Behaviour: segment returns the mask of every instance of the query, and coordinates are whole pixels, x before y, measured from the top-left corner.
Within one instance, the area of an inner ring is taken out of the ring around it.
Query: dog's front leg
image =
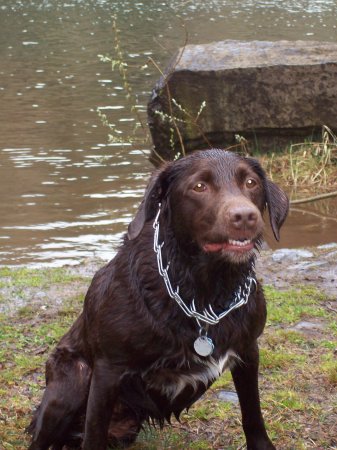
[[[113,367],[104,359],[95,360],[87,407],[84,438],[82,450],[106,450],[108,445],[108,430],[113,410],[113,405],[116,401],[117,391],[121,376],[121,372],[120,368]]]
[[[271,442],[267,434],[260,406],[259,392],[258,387],[258,377],[259,355],[257,342],[246,352],[239,355],[242,361],[238,362],[231,371],[236,390],[239,398],[241,408],[243,428],[245,433],[247,444],[247,450],[275,450],[274,446]]]

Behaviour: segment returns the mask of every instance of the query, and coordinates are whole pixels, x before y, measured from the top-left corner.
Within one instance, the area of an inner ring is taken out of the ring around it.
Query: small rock
[[[236,403],[240,402],[239,401],[237,394],[235,392],[220,390],[217,394],[218,399],[225,402]]]
[[[289,261],[296,261],[300,259],[313,257],[314,255],[313,253],[307,250],[299,249],[280,249],[278,250],[277,250],[273,253],[272,258],[274,262]]]
[[[329,264],[328,261],[317,261],[313,262],[307,261],[303,261],[288,267],[289,270],[296,270],[300,271],[309,269],[316,268]]]
[[[326,259],[327,258],[331,259],[336,257],[337,259],[337,251],[334,251],[329,253],[326,255]]]
[[[324,325],[320,323],[318,323],[307,321],[301,321],[292,327],[291,329],[297,331],[307,331],[320,330],[324,329]]]
[[[297,324],[290,328],[290,330],[297,331],[301,332],[308,335],[315,335],[321,331],[325,329],[325,328],[324,324],[317,322],[310,322],[305,320],[301,320],[303,321],[297,323]]]
[[[320,249],[328,249],[335,248],[337,247],[337,243],[330,243],[322,245],[321,245],[316,248]]]

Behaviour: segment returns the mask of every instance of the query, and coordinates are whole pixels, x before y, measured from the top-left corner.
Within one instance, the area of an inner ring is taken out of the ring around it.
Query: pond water
[[[253,0],[168,1],[50,0],[2,0],[0,6],[0,193],[0,265],[56,265],[76,263],[86,257],[99,256],[107,259],[112,256],[141,198],[145,184],[152,167],[143,154],[149,152],[149,143],[128,144],[126,137],[132,133],[135,123],[118,70],[112,72],[110,64],[102,62],[97,55],[114,55],[113,15],[117,17],[121,47],[128,66],[129,81],[137,100],[137,111],[144,116],[149,93],[159,75],[154,66],[143,67],[150,56],[163,68],[176,49],[184,43],[186,28],[189,43],[203,43],[225,39],[268,40],[289,39],[337,41],[337,2],[330,0],[266,0],[257,2]],[[316,245],[336,240],[336,202],[331,201],[292,211],[282,235],[281,246]],[[120,132],[126,144],[108,143],[108,130],[98,117],[97,108],[101,109]],[[142,138],[141,131],[136,131],[137,138]]]

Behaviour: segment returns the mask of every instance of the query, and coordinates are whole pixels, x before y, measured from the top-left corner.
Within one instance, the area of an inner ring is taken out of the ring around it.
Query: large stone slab
[[[330,42],[290,41],[279,41],[275,42],[257,41],[248,42],[227,40],[203,45],[189,45],[179,51],[166,71],[166,75],[160,79],[155,88],[148,106],[148,119],[155,150],[166,159],[172,159],[181,149],[180,140],[188,151],[198,148],[206,148],[210,145],[222,147],[235,144],[235,135],[239,135],[249,140],[252,146],[273,149],[286,141],[296,141],[321,130],[322,125],[328,125],[332,130],[337,130],[337,44]],[[207,102],[197,121],[194,120],[203,102]],[[186,112],[177,107],[172,100],[173,98]],[[174,123],[167,116],[175,117]]]

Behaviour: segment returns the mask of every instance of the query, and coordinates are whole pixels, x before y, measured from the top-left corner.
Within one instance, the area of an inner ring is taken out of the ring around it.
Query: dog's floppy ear
[[[279,231],[287,216],[289,208],[289,200],[285,192],[272,182],[267,179],[265,180],[266,200],[269,214],[270,222],[275,238],[278,241],[280,237],[279,235]]]
[[[285,192],[281,189],[274,183],[267,178],[265,172],[262,168],[260,164],[256,159],[250,158],[246,158],[246,159],[250,165],[259,176],[262,181],[264,188],[265,194],[265,198],[268,209],[271,227],[276,240],[278,241],[280,237],[279,235],[279,231],[285,220],[287,216],[289,208],[289,201],[287,196]]]
[[[128,227],[128,236],[129,240],[135,239],[139,235],[143,228],[145,223],[149,220],[154,219],[154,218],[158,211],[158,205],[163,195],[163,181],[165,170],[168,167],[165,164],[164,168],[154,173],[151,177],[147,186],[144,197],[138,209],[134,218],[130,223]]]

